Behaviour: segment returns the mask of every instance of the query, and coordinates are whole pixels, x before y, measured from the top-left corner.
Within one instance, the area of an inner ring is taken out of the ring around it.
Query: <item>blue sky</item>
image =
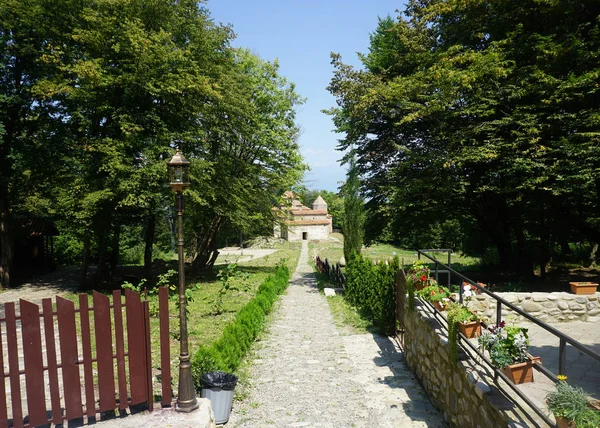
[[[356,52],[367,53],[369,44],[369,34],[376,29],[378,17],[395,16],[395,9],[403,9],[403,2],[396,0],[244,0],[209,0],[207,6],[216,22],[232,25],[237,37],[234,46],[247,48],[264,59],[271,61],[277,58],[280,64],[280,73],[296,84],[297,91],[308,100],[298,109],[297,120],[302,130],[300,139],[301,151],[311,169],[305,176],[305,183],[310,189],[338,191],[339,182],[345,180],[345,167],[340,166],[338,161],[343,154],[335,149],[339,135],[334,133],[331,118],[320,111],[334,106],[335,100],[326,89],[332,76],[333,68],[330,63],[330,52],[341,53],[344,63],[360,65]]]

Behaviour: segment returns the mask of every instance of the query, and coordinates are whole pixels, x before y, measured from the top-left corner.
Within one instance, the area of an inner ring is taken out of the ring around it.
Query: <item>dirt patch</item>
[[[45,298],[52,298],[55,296],[61,296],[77,290],[78,286],[78,276],[79,270],[75,267],[62,268],[54,272],[34,278],[17,286],[17,287],[8,289],[0,293],[0,303],[15,302],[22,299],[38,304]]]
[[[274,253],[278,250],[274,249],[261,249],[249,248],[229,247],[225,247],[219,251],[219,256],[217,260],[217,264],[224,263],[233,263],[244,262],[264,257]]]

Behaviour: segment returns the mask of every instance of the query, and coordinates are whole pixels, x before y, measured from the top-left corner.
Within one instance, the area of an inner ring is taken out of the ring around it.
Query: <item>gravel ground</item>
[[[446,427],[441,415],[433,406],[404,362],[403,355],[389,338],[369,334],[348,336],[341,336],[335,326],[325,297],[318,292],[314,275],[308,263],[308,245],[304,240],[298,267],[261,348],[257,352],[251,371],[251,386],[249,396],[242,403],[234,403],[234,409],[227,426],[240,427],[394,427]]]

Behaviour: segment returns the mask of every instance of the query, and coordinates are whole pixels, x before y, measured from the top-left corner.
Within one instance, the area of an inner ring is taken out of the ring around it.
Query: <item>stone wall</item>
[[[329,236],[329,225],[307,225],[305,226],[289,226],[288,229],[287,240],[291,242],[294,241],[303,241],[303,232],[307,232],[307,240],[327,240]]]
[[[490,388],[487,384],[479,380],[469,360],[453,363],[449,361],[447,338],[441,332],[436,320],[424,310],[417,308],[414,313],[405,312],[404,350],[407,364],[421,381],[425,389],[434,403],[443,413],[446,420],[451,426],[464,428],[473,427],[489,428],[515,426],[505,414],[497,409],[491,402],[488,395]]]
[[[577,295],[565,292],[536,292],[532,293],[495,293],[500,297],[522,310],[544,322],[566,322],[575,321],[600,322],[600,308],[599,301],[600,293],[589,295]],[[496,302],[485,293],[474,297],[468,303],[469,308],[479,313],[493,322],[496,317]],[[503,319],[517,316],[516,321],[523,318],[504,306],[501,311]]]

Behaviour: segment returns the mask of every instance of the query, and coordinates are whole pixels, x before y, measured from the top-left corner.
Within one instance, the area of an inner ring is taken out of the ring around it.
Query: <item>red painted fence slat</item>
[[[44,322],[45,342],[46,346],[49,384],[52,410],[52,422],[57,425],[62,422],[62,411],[60,401],[60,392],[58,380],[58,374],[54,328],[53,311],[51,299],[47,298],[42,300]]]
[[[159,306],[160,328],[161,363],[162,404],[162,407],[171,406],[172,402],[171,370],[170,353],[170,341],[168,303],[168,287],[159,287]]]
[[[12,403],[13,424],[15,428],[23,427],[23,415],[22,410],[19,368],[18,344],[17,339],[15,307],[14,302],[5,303],[5,312],[7,332],[7,344],[10,384],[10,395]]]
[[[44,373],[44,368],[42,350],[39,306],[20,298],[20,312],[22,329],[23,351],[27,401],[29,416],[29,424],[34,426],[47,425]]]
[[[146,382],[147,380],[146,388],[148,407],[148,409],[151,413],[153,410],[154,401],[153,392],[152,373],[151,354],[151,350],[149,345],[150,341],[150,328],[149,305],[149,301],[143,301],[144,329],[144,345],[145,351],[146,377]]]
[[[115,336],[117,360],[117,369],[119,389],[119,409],[123,410],[127,408],[128,404],[127,383],[125,366],[124,343],[123,318],[122,311],[121,294],[121,290],[114,290],[113,293],[114,317],[115,321]]]
[[[152,364],[151,359],[149,301],[141,301],[139,294],[127,289],[125,293],[126,301],[123,309],[121,291],[117,290],[113,294],[113,315],[109,298],[94,290],[92,316],[86,294],[79,295],[79,311],[70,300],[56,296],[56,312],[51,299],[43,299],[40,306],[21,299],[19,303],[20,315],[16,315],[15,303],[5,303],[4,308],[5,317],[0,319],[0,338],[6,335],[6,346],[0,339],[0,428],[44,426],[50,424],[60,425],[65,421],[80,419],[85,415],[95,417],[96,413],[114,410],[117,405],[115,387],[118,382],[119,408],[124,410],[130,405],[147,403],[149,410],[153,410]],[[171,386],[168,303],[168,290],[164,287],[159,290],[160,306],[161,352],[163,407],[171,405],[172,390]],[[24,419],[23,404],[27,403],[28,413]],[[97,386],[94,382],[94,370],[97,366]],[[81,336],[77,334],[77,311]],[[92,350],[92,328],[94,332],[95,346]],[[82,385],[85,390],[85,408],[82,397]],[[94,398],[97,392],[99,403],[98,409]],[[113,333],[111,316],[114,316],[114,340]],[[127,342],[124,335],[124,323],[127,329]],[[59,382],[59,368],[63,378]],[[12,419],[7,419],[12,408]],[[128,382],[131,393],[128,397]],[[124,358],[128,358],[128,368]],[[90,321],[93,315],[93,327]]]
[[[83,417],[81,393],[81,387],[78,362],[77,340],[75,322],[75,315],[74,304],[70,301],[61,297],[56,297],[58,324],[60,341],[62,373],[64,390],[65,409],[66,407],[65,418],[70,420]]]
[[[96,412],[94,393],[93,371],[92,362],[91,339],[89,313],[88,298],[88,294],[80,294],[79,297],[80,312],[81,334],[83,357],[84,379],[86,402],[86,414],[89,418],[95,416]]]
[[[112,410],[116,408],[112,339],[112,332],[110,316],[110,299],[94,290],[93,295],[94,319],[94,325],[96,341],[96,348],[98,371],[98,380],[100,404],[99,407],[101,412]]]
[[[144,325],[143,308],[141,303],[139,294],[127,289],[126,294],[127,328],[129,363],[129,373],[131,393],[131,405],[142,403],[147,400],[146,368],[145,363],[146,356],[144,338]]]
[[[5,375],[3,351],[2,334],[2,324],[0,321],[0,428],[8,428],[8,416],[6,402]]]

